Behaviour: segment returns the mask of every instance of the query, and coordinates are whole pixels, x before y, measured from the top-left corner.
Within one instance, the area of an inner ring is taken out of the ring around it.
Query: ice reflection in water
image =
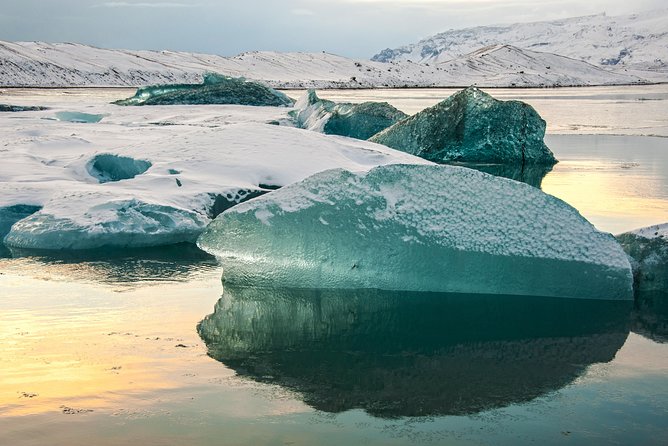
[[[79,280],[135,287],[145,283],[192,280],[206,275],[211,270],[220,267],[214,257],[200,250],[193,244],[184,243],[160,247],[128,249],[105,249],[74,251],[51,251],[29,250],[11,248],[4,251],[5,256],[15,258],[3,260],[3,252],[0,250],[0,268],[23,270],[27,268],[39,267],[43,274],[51,274],[70,280]]]
[[[590,364],[611,361],[627,338],[631,302],[573,300],[536,297],[458,295],[360,290],[317,290],[233,288],[227,286],[213,313],[200,322],[198,330],[208,349],[209,355],[245,376],[260,382],[275,383],[300,393],[306,403],[319,410],[337,412],[358,408],[380,417],[468,414],[530,400],[565,386],[582,374]]]

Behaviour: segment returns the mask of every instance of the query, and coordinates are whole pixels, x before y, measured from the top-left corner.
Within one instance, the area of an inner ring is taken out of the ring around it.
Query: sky
[[[144,49],[202,52],[229,56],[252,50],[296,51],[324,51],[349,57],[368,58],[387,47],[394,48],[449,29],[473,26],[547,20],[605,12],[609,15],[627,14],[666,7],[665,0],[561,0],[512,0],[508,1],[486,0],[254,0],[232,1],[186,0],[0,0],[0,40],[16,41],[76,42],[107,48]]]

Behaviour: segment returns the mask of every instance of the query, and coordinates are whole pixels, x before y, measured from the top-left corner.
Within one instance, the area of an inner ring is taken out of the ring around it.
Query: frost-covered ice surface
[[[4,242],[15,248],[68,249],[87,249],[107,245],[120,247],[160,245],[194,240],[214,216],[237,203],[324,170],[337,167],[361,171],[385,163],[422,163],[421,159],[372,143],[265,124],[270,121],[287,118],[287,109],[274,107],[210,106],[121,107],[93,100],[83,105],[73,99],[50,99],[51,110],[0,115],[0,213],[4,230],[8,231],[9,222],[15,223]],[[62,111],[106,116],[99,122],[85,124],[47,119]]]
[[[668,223],[664,223],[631,231],[617,236],[620,243],[631,259],[631,263],[634,273],[637,291],[641,293],[653,292],[660,293],[664,296],[664,300],[668,298]]]
[[[294,101],[284,94],[258,82],[251,81],[241,78],[235,78],[213,73],[205,73],[202,84],[172,84],[144,87],[140,88],[133,97],[114,102],[118,105],[191,105],[214,104],[228,104],[258,106],[292,106]]]
[[[556,163],[554,156],[543,141],[546,123],[530,105],[519,101],[499,101],[475,87],[470,87],[451,96],[439,104],[424,110],[396,124],[373,136],[369,140],[437,162],[469,162],[526,165],[536,164],[549,165]]]
[[[323,133],[352,137],[358,139],[366,139],[409,116],[385,102],[366,102],[358,104],[348,103],[336,103],[332,101],[320,99],[314,90],[308,90],[295,104],[295,109],[291,114],[297,126],[306,129]]]
[[[198,239],[199,246],[220,258],[224,268],[224,280],[236,285],[311,288],[376,288],[390,290],[432,291],[616,299],[630,299],[632,295],[631,269],[625,254],[611,235],[599,232],[569,205],[530,186],[461,167],[443,166],[394,165],[376,168],[364,174],[337,169],[320,173],[268,195],[235,207],[220,215]]]

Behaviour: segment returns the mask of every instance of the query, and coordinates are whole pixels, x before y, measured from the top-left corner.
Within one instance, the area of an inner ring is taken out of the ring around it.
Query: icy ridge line
[[[598,85],[625,85],[657,81],[638,75],[611,72],[582,61],[551,54],[510,47],[481,49],[478,45],[474,52],[442,64],[425,64],[402,61],[391,63],[353,59],[326,53],[247,52],[233,57],[182,52],[160,51],[139,51],[102,49],[76,43],[0,42],[0,87],[85,87],[140,86],[202,82],[204,73],[209,72],[261,81],[274,88],[293,89],[440,87],[464,87],[472,84],[483,87],[575,86]]]

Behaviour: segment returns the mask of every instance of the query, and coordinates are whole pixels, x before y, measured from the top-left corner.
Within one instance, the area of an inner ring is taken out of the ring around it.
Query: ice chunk
[[[256,286],[279,286],[305,288],[374,288],[378,289],[553,296],[612,299],[632,299],[632,277],[629,261],[614,237],[598,231],[569,205],[530,186],[461,167],[429,165],[391,165],[375,168],[366,173],[354,173],[339,169],[326,171],[226,211],[210,224],[198,241],[200,247],[221,258],[224,268],[224,280],[233,284]]]
[[[231,104],[261,106],[292,106],[294,101],[282,93],[260,83],[240,78],[235,78],[212,73],[206,73],[202,84],[179,84],[144,87],[137,90],[135,96],[127,99],[113,102],[118,105],[168,105],[191,104],[197,105],[202,104]]]
[[[366,139],[397,122],[407,117],[407,115],[386,102],[367,102],[359,104],[347,103],[336,103],[318,98],[314,89],[309,91],[295,103],[295,109],[291,115],[299,127],[323,133],[350,137],[360,139]]]
[[[369,140],[437,162],[462,162],[512,164],[538,164],[553,165],[556,161],[552,153],[543,142],[545,131],[545,122],[531,106],[519,101],[499,101],[475,87],[470,87],[453,95],[435,106],[426,109],[396,124],[373,136]]]
[[[78,112],[62,111],[60,112],[56,112],[55,115],[56,120],[60,121],[64,121],[78,123],[96,123],[101,121],[105,116],[101,114],[93,114]]]
[[[0,112],[14,112],[35,111],[39,111],[46,110],[49,108],[40,106],[21,106],[5,104],[0,104]]]
[[[90,207],[84,215],[76,215],[76,219],[52,215],[42,210],[14,224],[4,240],[6,246],[27,249],[94,249],[102,246],[115,247],[137,247],[167,245],[184,242],[194,242],[208,221],[206,217],[195,212],[164,205],[151,204],[137,200],[118,200]]]
[[[98,154],[87,164],[87,169],[90,175],[98,179],[100,183],[110,182],[130,179],[147,171],[152,165],[149,161],[139,160],[129,157],[110,154]]]
[[[10,229],[16,222],[33,214],[41,209],[41,206],[27,205],[14,205],[10,206],[0,207],[0,240],[5,237],[6,234],[9,233]]]
[[[668,223],[651,226],[622,234],[617,237],[623,248],[632,260],[636,289],[642,292],[653,291],[665,294],[668,300]]]
[[[629,301],[579,300],[522,296],[461,295],[370,290],[330,290],[239,288],[226,285],[221,299],[217,302],[213,313],[200,322],[197,329],[208,350],[208,354],[244,376],[260,382],[277,384],[297,392],[311,407],[329,412],[363,409],[376,416],[386,417],[466,414],[528,401],[564,387],[580,376],[590,364],[611,361],[627,339],[629,314],[633,304]]]

